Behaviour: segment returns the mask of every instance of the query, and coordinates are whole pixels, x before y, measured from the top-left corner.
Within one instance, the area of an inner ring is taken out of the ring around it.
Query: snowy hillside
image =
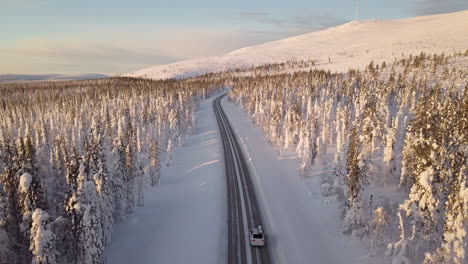
[[[378,63],[384,61],[391,62],[395,58],[399,58],[404,54],[418,54],[422,51],[429,53],[451,53],[455,51],[464,51],[468,46],[468,10],[446,14],[418,17],[407,19],[382,21],[378,20],[366,21],[354,21],[346,24],[320,31],[255,46],[239,49],[223,56],[195,59],[165,65],[161,65],[126,74],[126,76],[142,77],[156,79],[189,77],[199,75],[204,73],[222,71],[230,69],[262,65],[268,63],[284,62],[290,60],[316,60],[317,67],[342,72],[346,71],[351,67],[363,67],[373,60]]]

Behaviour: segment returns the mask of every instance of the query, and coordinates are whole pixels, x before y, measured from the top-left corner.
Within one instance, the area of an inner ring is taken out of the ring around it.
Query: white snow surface
[[[127,220],[116,227],[111,244],[106,248],[105,253],[108,263],[117,264],[137,263],[142,264],[167,263],[176,264],[196,263],[211,264],[225,263],[227,257],[227,215],[226,184],[224,171],[222,145],[215,116],[212,107],[212,99],[203,102],[196,114],[197,125],[194,134],[186,139],[180,148],[175,148],[170,166],[162,165],[160,185],[145,190],[145,205],[136,209],[135,213],[128,215]]]
[[[236,132],[242,146],[245,157],[248,161],[255,186],[257,198],[260,204],[264,221],[267,238],[267,243],[271,250],[275,263],[305,263],[352,264],[379,263],[380,259],[368,259],[368,249],[356,238],[347,237],[340,233],[341,227],[341,219],[339,211],[334,204],[326,204],[320,193],[320,176],[321,170],[319,165],[313,173],[314,177],[303,179],[299,176],[298,170],[300,159],[293,151],[284,151],[280,154],[269,144],[261,131],[255,126],[251,120],[238,106],[223,99],[222,103],[228,117]]]
[[[425,16],[396,20],[380,20],[354,21],[338,26],[307,34],[236,50],[223,56],[193,59],[165,65],[160,65],[126,74],[125,76],[141,77],[155,79],[180,78],[196,76],[206,73],[224,71],[230,69],[258,66],[269,63],[278,63],[290,60],[316,60],[318,68],[328,69],[332,71],[344,72],[351,68],[362,68],[372,60],[377,63],[390,62],[404,55],[412,54],[416,55],[423,51],[427,53],[452,53],[456,51],[465,51],[468,47],[468,10],[453,13]]]

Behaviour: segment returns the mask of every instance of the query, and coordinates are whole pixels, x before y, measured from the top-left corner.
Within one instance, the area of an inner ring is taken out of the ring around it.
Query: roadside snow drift
[[[191,77],[210,72],[215,72],[238,68],[243,68],[271,63],[284,62],[290,60],[313,60],[317,62],[317,67],[340,72],[347,71],[350,67],[355,68],[363,67],[373,60],[377,63],[384,61],[390,62],[403,55],[418,54],[423,51],[427,53],[451,53],[455,51],[465,51],[468,47],[468,10],[459,12],[397,20],[386,20],[354,21],[335,27],[320,31],[255,46],[239,49],[223,56],[195,59],[164,65],[160,65],[126,74],[125,76],[142,77],[154,79],[176,78]]]

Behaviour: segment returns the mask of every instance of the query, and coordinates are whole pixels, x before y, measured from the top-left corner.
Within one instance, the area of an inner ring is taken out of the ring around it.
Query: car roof
[[[261,229],[256,228],[252,228],[252,233],[255,234],[262,234],[263,233]]]

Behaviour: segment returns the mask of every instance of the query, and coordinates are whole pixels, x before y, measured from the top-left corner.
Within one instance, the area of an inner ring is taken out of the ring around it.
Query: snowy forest
[[[143,206],[145,189],[158,184],[160,166],[170,165],[173,148],[181,144],[185,136],[191,133],[195,125],[194,113],[197,109],[198,101],[220,91],[224,85],[218,81],[203,77],[195,79],[178,81],[173,80],[157,81],[129,78],[116,78],[82,81],[0,84],[0,263],[10,264],[21,263],[43,264],[48,263],[105,263],[104,248],[111,241],[114,224],[124,221],[127,214],[132,213],[136,206]],[[166,152],[167,160],[161,160],[161,152]]]
[[[468,51],[449,55],[421,53],[378,64],[372,62],[363,70],[350,69],[346,74],[313,69],[316,64],[314,60],[282,63],[209,74],[188,79],[156,81],[124,77],[82,81],[19,83],[0,84],[0,264],[31,263],[105,263],[104,247],[111,242],[114,224],[125,221],[127,214],[134,212],[136,206],[144,206],[144,191],[159,184],[159,167],[172,164],[172,149],[182,144],[184,137],[192,133],[196,125],[195,114],[199,102],[230,87],[229,100],[238,104],[252,119],[279,152],[285,148],[295,150],[302,160],[297,172],[305,179],[318,170],[321,176],[321,191],[326,200],[342,209],[342,233],[369,241],[370,255],[389,255],[398,263],[466,263],[468,216],[468,70]]]
[[[271,144],[280,150],[286,148],[295,150],[302,160],[299,170],[300,177],[309,177],[312,171],[320,170],[322,179],[321,194],[342,208],[342,233],[362,238],[368,237],[370,254],[393,256],[393,263],[466,263],[468,215],[468,190],[467,186],[468,164],[468,51],[451,54],[422,54],[406,56],[379,65],[372,62],[362,71],[351,69],[346,73],[340,74],[322,70],[316,70],[272,75],[264,74],[237,77],[233,79],[229,100],[238,103],[264,133]]]

